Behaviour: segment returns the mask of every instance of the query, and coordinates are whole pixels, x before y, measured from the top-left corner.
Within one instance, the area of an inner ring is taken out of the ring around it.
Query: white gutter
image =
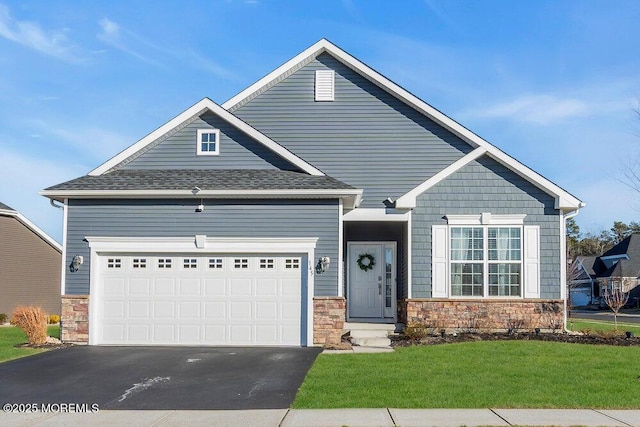
[[[565,255],[563,265],[561,265],[561,271],[562,275],[561,280],[565,294],[565,297],[563,301],[564,308],[563,312],[563,316],[564,332],[573,332],[568,330],[567,325],[568,320],[567,315],[567,310],[568,306],[567,302],[570,297],[567,286],[567,275],[566,271],[567,265],[566,266],[567,261],[566,256],[567,253],[566,248],[566,222],[567,220],[575,217],[579,214],[580,208],[585,207],[586,203],[581,202],[576,210],[565,215],[563,215],[562,233],[563,235],[561,247]]]

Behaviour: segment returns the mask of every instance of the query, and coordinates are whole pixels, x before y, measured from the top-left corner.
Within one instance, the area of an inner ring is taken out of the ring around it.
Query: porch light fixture
[[[204,211],[204,206],[202,198],[200,204],[196,207],[195,212],[200,213]]]
[[[327,271],[330,265],[330,257],[326,256],[324,256],[319,259],[315,269],[317,274],[321,274]]]
[[[69,266],[70,272],[74,272],[78,271],[80,267],[83,263],[83,256],[77,255],[75,255],[72,260],[70,265]]]

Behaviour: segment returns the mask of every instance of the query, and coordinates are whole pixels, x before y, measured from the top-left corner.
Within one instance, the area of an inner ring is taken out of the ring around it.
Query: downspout
[[[567,325],[568,319],[567,314],[567,310],[568,306],[567,302],[570,297],[568,290],[566,264],[567,261],[566,256],[566,220],[576,217],[579,213],[580,209],[581,208],[587,205],[581,202],[576,210],[568,214],[564,215],[563,225],[564,250],[565,257],[564,262],[564,286],[566,294],[563,303],[564,307],[563,312],[563,316],[564,332],[566,333],[573,332],[568,330]]]

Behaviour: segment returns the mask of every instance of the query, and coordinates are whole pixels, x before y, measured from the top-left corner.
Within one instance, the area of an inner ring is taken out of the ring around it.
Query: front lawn
[[[20,328],[9,326],[0,327],[0,363],[6,361],[38,353],[47,350],[45,349],[21,348],[15,348],[16,345],[28,342],[27,338]],[[58,325],[48,326],[48,335],[59,338],[60,329]]]
[[[322,354],[317,359],[296,396],[293,408],[490,408],[640,408],[640,347],[620,347],[533,341],[485,341],[452,344],[398,348],[392,353],[366,354]]]
[[[582,331],[582,332],[590,330],[591,332],[600,331],[614,331],[615,326],[614,322],[606,321],[583,319],[576,318],[574,319],[570,319],[568,323],[570,330],[575,331]],[[640,324],[625,323],[623,320],[618,319],[618,330],[621,334],[627,331],[633,332],[634,336],[640,336]]]

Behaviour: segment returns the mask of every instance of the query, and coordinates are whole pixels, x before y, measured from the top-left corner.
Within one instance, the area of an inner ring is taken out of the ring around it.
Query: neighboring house
[[[578,257],[576,261],[580,263],[581,276],[571,282],[573,287],[579,288],[587,283],[590,285],[591,299],[590,304],[606,307],[604,299],[604,290],[622,284],[624,290],[629,292],[629,298],[628,305],[636,306],[640,304],[640,266],[640,234],[632,234],[598,257]]]
[[[591,305],[599,298],[599,288],[595,286],[596,280],[596,274],[594,270],[594,266],[597,256],[578,256],[570,264],[569,269],[570,273],[568,277],[570,284],[570,301],[572,307],[579,307]]]
[[[347,322],[422,322],[447,329],[480,325],[504,329],[513,323],[544,328],[563,321],[565,297],[565,216],[585,205],[577,198],[493,146],[344,51],[323,39],[221,105],[205,98],[85,176],[47,188],[41,194],[65,204],[64,258],[68,265],[76,255],[85,261],[76,272],[65,271],[63,303],[63,339],[91,344],[302,345],[336,343]]]
[[[20,213],[5,204],[0,203],[0,312],[10,317],[15,307],[19,305],[35,305],[40,306],[49,314],[60,314],[61,310],[60,282],[61,274],[61,260],[62,246]]]

